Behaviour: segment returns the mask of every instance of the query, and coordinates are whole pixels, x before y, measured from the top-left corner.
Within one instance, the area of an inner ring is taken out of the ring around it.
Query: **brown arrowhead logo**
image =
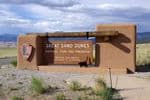
[[[28,60],[32,53],[32,49],[33,49],[32,45],[24,43],[23,45],[22,43],[21,49],[23,58],[27,60]]]

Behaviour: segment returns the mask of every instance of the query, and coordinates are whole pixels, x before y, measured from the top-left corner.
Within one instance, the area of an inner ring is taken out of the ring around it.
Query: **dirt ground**
[[[22,97],[26,100],[55,100],[54,97],[58,92],[63,92],[69,100],[76,100],[76,97],[81,94],[80,92],[75,94],[71,91],[69,91],[68,86],[66,82],[68,83],[74,80],[78,81],[84,86],[89,86],[93,87],[95,84],[95,79],[99,77],[103,78],[106,82],[108,86],[111,86],[110,83],[110,78],[108,73],[99,75],[93,73],[89,74],[85,73],[75,73],[55,72],[47,72],[28,70],[20,70],[13,67],[9,64],[8,63],[16,59],[17,58],[7,58],[3,59],[0,59],[0,66],[1,64],[0,71],[0,100],[11,100],[10,98],[14,96],[17,96]],[[122,99],[120,100],[149,100],[150,96],[150,72],[137,72],[133,74],[116,74],[112,75],[112,83],[112,87],[117,89],[118,90],[120,94]],[[50,86],[54,88],[50,90],[48,90],[48,92],[41,95],[35,96],[31,93],[30,88],[30,81],[32,77],[32,76],[37,77],[42,80],[42,82],[46,88]]]

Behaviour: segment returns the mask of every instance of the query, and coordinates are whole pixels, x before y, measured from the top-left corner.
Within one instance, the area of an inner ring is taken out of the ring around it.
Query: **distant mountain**
[[[137,33],[137,35],[136,40],[137,38],[136,43],[150,43],[150,32],[140,32],[142,33]]]
[[[136,43],[150,43],[150,32],[140,32],[142,33],[137,33],[136,38]],[[17,36],[19,35],[15,34],[0,34],[0,41],[7,42],[17,42]],[[62,40],[60,39],[56,38],[58,39],[50,39],[53,40]],[[78,40],[78,39],[81,40],[80,38],[77,38],[73,40]],[[73,39],[68,38],[70,39],[65,39],[67,40],[71,40]],[[94,42],[93,38],[92,41]]]
[[[16,42],[17,40],[17,36],[19,35],[15,34],[0,34],[0,41],[7,42]]]

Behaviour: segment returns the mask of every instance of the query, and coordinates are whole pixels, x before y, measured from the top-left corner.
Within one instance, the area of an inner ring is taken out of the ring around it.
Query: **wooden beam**
[[[34,35],[32,34],[37,35],[38,35],[42,37],[48,36],[49,37],[55,37],[53,38],[58,37],[87,37],[85,36],[92,37],[103,37],[110,36],[114,36],[118,35],[118,31],[95,31],[93,32],[59,32],[49,33],[51,32],[43,33],[27,33],[27,35]]]

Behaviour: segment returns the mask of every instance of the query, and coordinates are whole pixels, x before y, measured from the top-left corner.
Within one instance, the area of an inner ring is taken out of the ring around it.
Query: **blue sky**
[[[118,23],[132,23],[137,25],[137,31],[139,32],[143,32],[150,31],[150,0],[0,0],[0,34],[8,33],[11,34],[18,34],[30,32],[45,32],[66,31],[94,31],[95,29],[95,25],[97,24]]]

